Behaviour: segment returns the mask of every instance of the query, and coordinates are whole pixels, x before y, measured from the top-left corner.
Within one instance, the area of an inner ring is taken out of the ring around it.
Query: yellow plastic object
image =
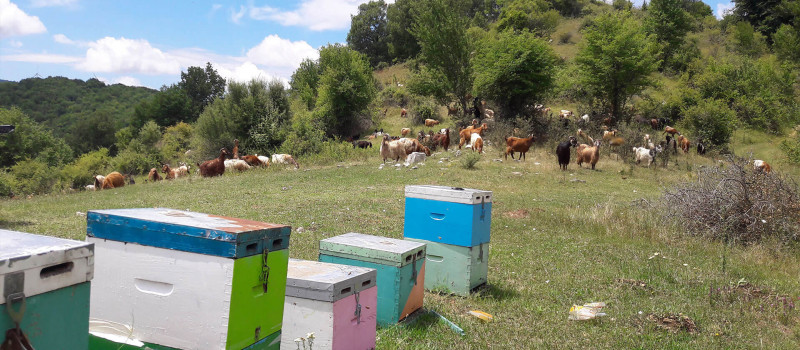
[[[473,311],[469,311],[469,314],[478,318],[484,321],[488,322],[493,320],[493,316],[489,314],[482,311],[476,310],[471,310]]]
[[[573,305],[569,312],[569,320],[588,320],[593,319],[600,316],[605,316],[605,313],[599,312],[607,305],[603,302],[598,302],[594,303],[584,304],[583,306]]]

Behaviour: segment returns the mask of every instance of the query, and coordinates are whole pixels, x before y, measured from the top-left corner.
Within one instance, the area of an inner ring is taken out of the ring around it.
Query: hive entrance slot
[[[70,272],[74,266],[74,262],[67,262],[60,264],[51,266],[44,268],[40,271],[40,277],[42,279],[58,275]]]
[[[258,252],[257,247],[258,247],[258,243],[257,242],[255,243],[251,243],[247,245],[245,249],[247,254],[254,254]]]
[[[275,239],[277,240],[273,240],[272,245],[273,250],[274,250],[281,247],[283,239]]]
[[[342,289],[340,293],[341,294],[346,294],[352,291],[351,287],[347,287],[347,288]]]
[[[369,285],[371,282],[371,280],[367,280],[362,282],[362,287]]]

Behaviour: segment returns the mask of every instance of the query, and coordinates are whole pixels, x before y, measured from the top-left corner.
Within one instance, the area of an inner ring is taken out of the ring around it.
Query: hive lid
[[[423,185],[407,185],[405,188],[405,196],[408,198],[416,198],[466,204],[492,203],[492,192],[483,190],[454,187],[445,186]]]
[[[369,268],[305,260],[290,259],[288,265],[286,295],[300,298],[333,302],[375,286],[376,282],[376,270]]]
[[[7,295],[22,292],[27,297],[91,280],[93,276],[93,266],[94,244],[85,242],[0,229],[0,286],[0,304],[5,304]]]
[[[87,236],[162,248],[178,250],[203,254],[238,258],[260,254],[265,250],[272,251],[288,248],[290,231],[289,226],[166,208],[136,208],[131,209],[90,210],[87,215]]]
[[[414,242],[379,236],[368,235],[357,233],[347,233],[320,241],[320,254],[324,254],[358,260],[368,261],[381,264],[401,267],[413,263],[418,260],[425,258],[425,251],[426,247],[424,243]]]

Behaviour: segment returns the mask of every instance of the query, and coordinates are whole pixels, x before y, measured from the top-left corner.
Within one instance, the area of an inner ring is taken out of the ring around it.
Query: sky
[[[331,43],[345,43],[351,15],[357,13],[358,5],[364,0],[340,0],[206,1],[198,0],[186,1],[30,0],[0,0],[0,79],[15,81],[32,77],[60,76],[85,80],[96,78],[106,83],[157,88],[179,82],[181,72],[192,66],[204,67],[209,61],[222,76],[229,80],[246,81],[255,78],[288,80],[304,58],[318,59],[318,48]],[[730,1],[705,0],[718,15],[731,6]]]

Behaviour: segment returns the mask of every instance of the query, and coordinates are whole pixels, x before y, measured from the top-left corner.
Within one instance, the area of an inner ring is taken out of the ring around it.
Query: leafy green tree
[[[388,45],[389,55],[392,59],[403,60],[414,57],[420,52],[420,47],[416,39],[410,31],[411,26],[413,22],[411,9],[415,0],[397,0],[392,4],[388,5],[387,16],[389,39]]]
[[[196,119],[190,98],[180,86],[174,84],[170,86],[163,86],[159,92],[149,100],[143,102],[136,106],[131,124],[136,128],[140,128],[148,121],[153,121],[162,126],[166,126],[173,125],[179,122],[191,122]]]
[[[473,46],[467,35],[468,18],[454,9],[458,9],[461,4],[455,0],[420,0],[414,8],[413,17],[412,33],[417,39],[421,48],[420,57],[424,64],[420,70],[413,75],[409,85],[410,91],[436,97],[439,102],[445,104],[450,101],[457,101],[465,114],[467,110],[468,96],[472,88],[473,78],[470,62],[470,57],[473,51]]]
[[[709,16],[713,16],[713,12],[712,8],[701,0],[684,0],[684,8],[687,12],[698,20]]]
[[[222,96],[225,92],[226,82],[218,73],[208,61],[204,70],[202,67],[190,66],[186,72],[181,72],[181,81],[178,85],[191,100],[192,110],[192,117],[181,121],[193,122],[199,115],[207,105],[217,98]],[[158,124],[161,125],[171,125],[175,123],[168,124]]]
[[[381,62],[389,62],[389,31],[387,17],[387,4],[382,0],[377,0],[359,5],[359,13],[351,17],[351,27],[346,39],[349,47],[366,55],[369,59],[370,64],[374,67]]]
[[[781,23],[785,23],[783,15],[780,10],[780,6],[783,0],[733,0],[734,6],[733,14],[740,19],[750,23],[754,28],[770,37],[779,27]]]
[[[622,107],[634,95],[654,83],[650,76],[659,65],[657,45],[650,36],[642,32],[642,25],[626,11],[615,11],[610,13],[598,15],[591,25],[584,29],[584,35],[576,58],[576,62],[581,73],[581,81],[594,97],[603,103],[615,118],[622,118]]]
[[[0,107],[0,124],[6,124],[15,125],[15,131],[11,133],[0,135],[0,168],[10,167],[26,159],[41,160],[47,167],[57,167],[67,163],[73,159],[72,150],[63,139],[53,136],[52,132],[30,118],[19,109],[15,107],[10,109]]]
[[[166,128],[159,143],[160,145],[160,159],[164,162],[174,165],[180,161],[187,162],[185,152],[190,149],[190,143],[193,132],[192,125],[181,122],[177,124]]]
[[[13,192],[18,195],[39,194],[45,194],[51,192],[59,179],[57,171],[46,163],[37,159],[26,159],[18,163],[11,167],[11,173],[15,178]]]
[[[358,133],[362,128],[362,122],[368,115],[367,107],[377,94],[376,85],[372,72],[365,56],[360,53],[340,44],[334,44],[320,48],[320,65],[322,72],[320,77],[317,104],[314,114],[315,118],[321,121],[328,135],[348,137]]]
[[[508,0],[503,3],[497,23],[497,28],[501,31],[511,29],[518,32],[525,30],[529,30],[542,37],[549,36],[554,30],[561,18],[558,11],[552,9],[550,3],[544,0]]]
[[[682,8],[686,0],[651,0],[644,23],[645,29],[650,33],[654,35],[656,40],[661,44],[661,53],[662,67],[672,66],[672,62],[673,56],[685,42],[685,37],[692,27],[693,19],[688,12]]]
[[[783,12],[789,20],[785,23],[781,25],[773,36],[773,50],[778,57],[785,61],[796,65],[800,63],[800,0],[784,1],[782,5]]]
[[[77,154],[82,154],[90,151],[112,146],[115,142],[114,136],[116,131],[113,119],[111,115],[112,111],[105,109],[93,111],[84,118],[78,120],[70,126],[71,132],[66,135],[66,140],[73,148]]]
[[[589,1],[577,0],[549,0],[552,4],[553,8],[557,10],[562,16],[569,17],[575,17],[580,16],[581,12],[588,2]]]
[[[684,124],[693,134],[702,139],[708,144],[713,145],[722,146],[728,143],[737,124],[736,114],[722,101],[710,99],[703,99],[696,105],[691,106],[685,109],[682,113],[685,115]]]
[[[613,0],[612,5],[612,6],[615,10],[622,11],[629,11],[633,8],[633,4],[631,1],[627,0]]]
[[[309,110],[313,109],[316,103],[317,92],[321,71],[320,62],[306,58],[301,63],[297,70],[292,75],[290,82],[291,94],[297,97],[305,103],[307,109]]]
[[[751,24],[747,22],[739,22],[729,28],[729,38],[728,45],[730,50],[746,56],[757,57],[763,54],[767,49],[766,41],[763,35],[755,30]]]
[[[553,87],[557,56],[549,45],[529,32],[523,32],[519,34],[504,32],[481,44],[479,49],[472,62],[475,73],[475,90],[479,96],[485,96],[499,104],[505,115],[511,116],[520,113],[525,105],[534,101],[541,101],[542,97]]]

